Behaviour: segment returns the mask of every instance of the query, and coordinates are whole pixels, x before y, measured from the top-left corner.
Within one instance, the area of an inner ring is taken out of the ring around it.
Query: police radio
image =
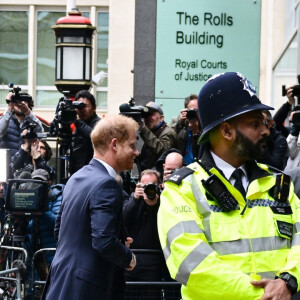
[[[283,173],[276,175],[276,181],[274,186],[269,192],[270,195],[277,201],[283,203],[287,203],[288,201],[290,186],[291,181],[291,177],[290,176]]]
[[[237,209],[238,203],[237,201],[229,191],[222,181],[214,174],[211,174],[208,179],[204,180],[203,179],[201,180],[203,185],[207,192],[218,204],[223,210],[223,211],[228,212]]]

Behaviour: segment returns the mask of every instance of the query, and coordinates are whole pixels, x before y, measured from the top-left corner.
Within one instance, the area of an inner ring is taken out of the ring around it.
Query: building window
[[[0,104],[6,105],[5,100],[9,83],[13,82],[17,86],[22,86],[23,91],[27,90],[28,80],[28,12],[22,11],[0,11],[0,53],[0,84],[2,85],[0,91]]]
[[[55,77],[55,34],[51,27],[53,25],[55,25],[58,18],[65,16],[65,12],[52,12],[39,11],[37,14],[37,45],[36,76],[36,92],[37,106],[41,107],[50,106],[55,106],[62,95],[59,93],[54,85]]]
[[[97,73],[101,71],[108,72],[107,60],[108,58],[108,47],[109,25],[109,14],[106,12],[98,12],[97,33]],[[97,105],[99,109],[107,109],[107,87],[108,83],[106,78],[97,88]]]
[[[63,95],[59,92],[57,90],[54,84],[55,80],[55,34],[51,27],[51,26],[56,24],[57,20],[61,17],[63,17],[67,14],[64,12],[50,12],[40,11],[37,15],[37,52],[36,83],[37,105],[40,107],[51,107],[56,106],[59,100]],[[85,12],[86,13],[82,13],[85,17],[89,18],[89,13]],[[76,69],[76,64],[74,66]]]
[[[284,47],[281,54],[279,58],[275,63],[273,70],[273,78],[272,82],[273,86],[272,95],[272,105],[277,109],[288,99],[282,94],[283,86],[289,87],[294,84],[297,84],[297,59],[299,59],[298,53],[299,49],[298,41],[298,37],[299,31],[297,34],[298,24],[299,4],[299,0],[286,0],[285,5],[286,8],[284,13],[285,21],[284,39],[285,43]]]

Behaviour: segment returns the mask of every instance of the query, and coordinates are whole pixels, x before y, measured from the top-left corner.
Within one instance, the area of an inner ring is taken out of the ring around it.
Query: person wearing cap
[[[265,140],[269,133],[261,111],[273,109],[262,104],[256,94],[255,88],[241,73],[229,72],[215,75],[208,80],[200,91],[198,99],[199,116],[203,130],[199,142],[205,143],[204,152],[200,160],[178,170],[166,180],[158,214],[158,231],[166,262],[172,278],[182,283],[182,296],[183,300],[192,299],[211,300],[228,299],[243,300],[274,299],[289,300],[298,290],[298,283],[300,279],[300,232],[299,200],[294,193],[294,188],[287,175],[255,161],[263,154],[266,145]]]
[[[31,174],[30,178],[26,178],[47,182],[48,186],[48,211],[43,212],[38,216],[30,219],[27,227],[26,234],[25,244],[24,246],[28,253],[29,257],[28,262],[30,262],[34,253],[40,249],[45,248],[56,248],[56,241],[54,237],[54,227],[56,218],[61,204],[64,185],[60,184],[50,185],[51,182],[49,173],[43,169],[36,169]],[[54,252],[45,252],[44,255],[38,255],[35,260],[35,267],[40,280],[46,280],[48,269],[54,256]],[[31,191],[36,189],[39,187],[39,183],[35,182],[25,182],[22,187]],[[27,264],[28,277],[31,276],[31,263]],[[31,290],[26,292],[27,298],[31,294]],[[22,178],[25,178],[24,174]]]
[[[21,135],[22,131],[22,127],[26,122],[33,123],[36,125],[34,132],[43,132],[44,130],[41,121],[33,114],[32,110],[34,105],[32,97],[28,94],[20,91],[19,96],[22,96],[22,101],[13,101],[16,94],[10,91],[6,97],[6,101],[8,105],[6,110],[0,118],[0,149],[10,149],[10,153],[11,157],[17,152],[20,147],[22,143],[22,139]]]
[[[140,163],[141,171],[146,169],[150,169],[154,167],[157,160],[163,152],[171,148],[177,148],[177,135],[175,131],[168,126],[164,120],[164,114],[162,109],[159,104],[153,102],[149,102],[145,105],[149,110],[143,121],[140,126],[139,134],[144,143],[141,152],[139,159]]]

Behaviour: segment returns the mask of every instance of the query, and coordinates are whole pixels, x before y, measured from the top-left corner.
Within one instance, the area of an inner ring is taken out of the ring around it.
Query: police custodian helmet
[[[226,73],[216,74],[208,80],[200,91],[198,98],[198,109],[200,120],[203,130],[199,140],[200,143],[205,142],[208,132],[221,123],[244,113],[256,110],[273,110],[274,108],[262,104],[256,94],[256,89],[241,73],[235,72],[228,72]]]

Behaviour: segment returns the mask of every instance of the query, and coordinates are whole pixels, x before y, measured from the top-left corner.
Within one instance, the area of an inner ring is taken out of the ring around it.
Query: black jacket
[[[159,206],[159,202],[153,206],[148,206],[143,199],[135,199],[132,193],[128,201],[123,205],[123,216],[126,235],[133,238],[133,242],[130,246],[131,249],[146,249],[161,250],[161,248],[158,236],[157,221],[157,214]],[[157,253],[136,253],[138,263],[134,270],[125,273],[126,280],[155,281],[160,281],[163,275],[164,259],[161,251]]]
[[[27,152],[20,148],[17,152],[12,158],[11,166],[13,171],[14,172],[18,170],[25,170],[31,172],[35,169],[32,163],[32,156]],[[51,167],[42,157],[40,157],[35,160],[36,165],[36,169],[42,169],[46,170],[49,174],[51,180],[54,181],[56,176],[56,172],[55,168]]]
[[[287,142],[285,137],[281,132],[274,129],[275,128],[270,128],[270,134],[267,139],[267,143],[265,157],[264,159],[258,160],[259,162],[267,164],[280,170],[284,170],[285,167],[287,163],[288,155],[288,147]]]
[[[286,139],[289,134],[290,130],[290,128],[289,127],[285,127],[284,123],[289,114],[291,110],[292,106],[289,102],[286,102],[279,108],[275,114],[274,113],[273,119],[275,122],[275,129],[281,132],[285,137]]]
[[[92,130],[96,124],[100,119],[96,113],[91,119],[87,121],[80,120],[76,120],[75,124],[76,128],[73,138],[73,145],[72,168],[72,174],[74,173],[84,166],[88,164],[93,157],[93,149],[90,136]]]

